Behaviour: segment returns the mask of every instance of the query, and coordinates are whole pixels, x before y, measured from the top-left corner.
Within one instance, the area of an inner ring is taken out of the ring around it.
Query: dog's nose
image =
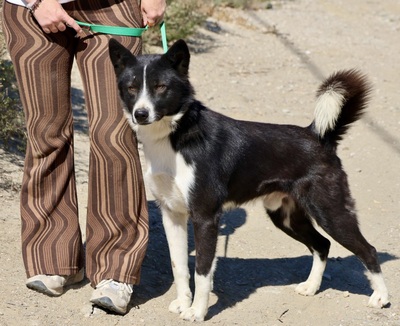
[[[149,111],[146,109],[138,109],[134,112],[134,116],[138,124],[146,123],[147,122],[149,115]]]

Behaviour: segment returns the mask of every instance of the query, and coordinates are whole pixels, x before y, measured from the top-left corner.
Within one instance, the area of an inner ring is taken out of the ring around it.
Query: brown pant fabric
[[[111,278],[124,283],[135,284],[139,282],[141,264],[146,252],[148,236],[148,211],[136,140],[125,119],[119,102],[114,72],[108,53],[108,41],[112,36],[88,32],[84,38],[75,38],[73,29],[53,34],[45,34],[26,8],[3,2],[3,29],[18,81],[20,94],[25,113],[28,140],[21,194],[22,245],[23,259],[28,278],[38,274],[70,275],[78,272],[86,262],[86,274],[93,287],[102,280]],[[89,187],[86,232],[86,259],[83,258],[83,247],[78,219],[78,211],[74,164],[73,120],[71,102],[71,71],[74,57],[80,71],[84,87],[86,108],[88,113],[90,144]],[[137,1],[98,1],[76,1],[65,4],[64,8],[75,19],[86,22],[106,25],[140,27],[141,19]],[[135,53],[141,52],[141,38],[113,36]]]

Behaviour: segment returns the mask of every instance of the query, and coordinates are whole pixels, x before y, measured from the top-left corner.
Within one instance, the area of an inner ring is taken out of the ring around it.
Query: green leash
[[[148,28],[148,26],[141,28],[121,27],[117,26],[113,26],[99,25],[76,21],[77,25],[88,27],[91,31],[106,34],[116,35],[123,36],[140,37]],[[164,52],[168,52],[168,47],[166,33],[165,23],[163,22],[159,25],[160,27],[162,42]]]

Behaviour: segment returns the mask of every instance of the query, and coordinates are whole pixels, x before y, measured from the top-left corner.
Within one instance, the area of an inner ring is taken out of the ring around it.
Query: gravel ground
[[[251,204],[226,214],[222,220],[218,251],[219,260],[206,323],[224,325],[400,325],[400,231],[399,212],[400,177],[400,95],[399,91],[400,51],[400,4],[398,0],[355,0],[351,1],[296,0],[275,2],[272,10],[243,11],[219,7],[197,34],[188,40],[192,48],[191,79],[200,100],[213,109],[239,119],[306,125],[312,120],[316,90],[321,80],[335,70],[357,67],[369,76],[374,88],[371,102],[365,117],[354,125],[341,144],[339,153],[349,177],[350,186],[357,203],[361,229],[368,240],[377,248],[391,298],[391,308],[378,310],[366,307],[371,289],[364,275],[364,268],[354,255],[333,242],[321,290],[313,297],[303,297],[294,292],[295,286],[307,277],[311,264],[311,256],[305,247],[275,229],[258,204]],[[18,190],[22,172],[22,158],[0,150],[0,199],[3,212],[0,218],[0,282],[0,325],[183,325],[187,323],[167,311],[175,295],[166,242],[159,212],[150,194],[151,230],[149,248],[143,267],[141,284],[135,287],[130,312],[125,316],[108,315],[88,304],[92,289],[86,281],[67,290],[63,296],[54,299],[31,291],[25,287],[25,275],[21,258]],[[87,190],[87,163],[88,151],[87,124],[79,76],[74,72],[73,99],[76,121],[76,159],[82,227],[84,231]],[[191,270],[194,264],[193,241],[192,236],[189,243]]]

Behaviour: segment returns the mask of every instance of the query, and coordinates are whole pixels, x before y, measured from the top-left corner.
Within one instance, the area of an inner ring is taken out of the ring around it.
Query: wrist
[[[34,0],[27,3],[26,7],[30,12],[31,14],[35,14],[34,13],[39,6],[43,0]]]

